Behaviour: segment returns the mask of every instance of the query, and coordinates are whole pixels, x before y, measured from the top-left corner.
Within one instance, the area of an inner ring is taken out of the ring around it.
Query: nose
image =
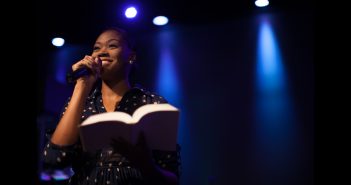
[[[98,57],[109,57],[109,54],[105,52],[102,52],[98,54]]]

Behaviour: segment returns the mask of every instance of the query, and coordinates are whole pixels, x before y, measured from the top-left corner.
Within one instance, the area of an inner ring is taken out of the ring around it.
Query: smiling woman
[[[49,141],[44,149],[44,159],[46,164],[62,167],[72,165],[74,173],[70,180],[70,184],[130,184],[161,184],[165,185],[170,184],[178,184],[179,171],[178,170],[180,163],[179,147],[174,151],[168,151],[152,150],[152,155],[149,155],[147,144],[141,135],[138,144],[134,145],[128,142],[116,141],[109,147],[104,148],[95,152],[89,152],[83,151],[79,135],[78,125],[80,124],[91,115],[107,112],[122,111],[131,114],[138,108],[146,104],[168,103],[163,97],[145,90],[139,87],[132,87],[129,83],[129,74],[132,66],[135,62],[136,54],[134,49],[125,31],[118,28],[112,28],[103,31],[98,37],[94,45],[92,54],[86,56],[72,66],[72,70],[76,71],[84,68],[89,69],[90,73],[80,76],[75,82],[73,93],[68,99],[61,114],[60,120],[53,134],[49,134]]]

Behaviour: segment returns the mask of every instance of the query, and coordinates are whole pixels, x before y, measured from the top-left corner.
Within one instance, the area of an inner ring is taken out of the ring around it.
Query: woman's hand
[[[79,69],[84,67],[91,71],[91,75],[85,76],[83,76],[77,80],[77,83],[81,83],[91,85],[91,87],[100,76],[101,75],[102,61],[97,57],[94,58],[94,57],[86,55],[84,58],[73,65],[72,66],[72,70],[75,71]]]

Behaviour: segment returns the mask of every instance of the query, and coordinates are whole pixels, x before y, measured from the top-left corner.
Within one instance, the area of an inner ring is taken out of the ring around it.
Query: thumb
[[[94,59],[95,65],[93,65],[97,68],[95,68],[97,76],[97,77],[101,77],[102,64],[102,60],[98,57],[97,57]]]

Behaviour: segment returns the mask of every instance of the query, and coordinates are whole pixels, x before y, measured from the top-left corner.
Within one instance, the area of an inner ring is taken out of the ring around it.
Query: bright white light
[[[57,47],[59,47],[63,46],[65,41],[64,40],[63,38],[55,38],[53,39],[52,40],[52,44]]]
[[[126,8],[125,15],[127,18],[134,18],[136,16],[137,12],[137,10],[133,7],[129,7],[127,10]]]
[[[259,7],[264,7],[268,5],[269,5],[269,1],[267,0],[256,0],[255,3],[256,6]]]
[[[153,21],[154,24],[160,26],[164,25],[168,23],[168,18],[164,16],[158,16],[154,18]]]

